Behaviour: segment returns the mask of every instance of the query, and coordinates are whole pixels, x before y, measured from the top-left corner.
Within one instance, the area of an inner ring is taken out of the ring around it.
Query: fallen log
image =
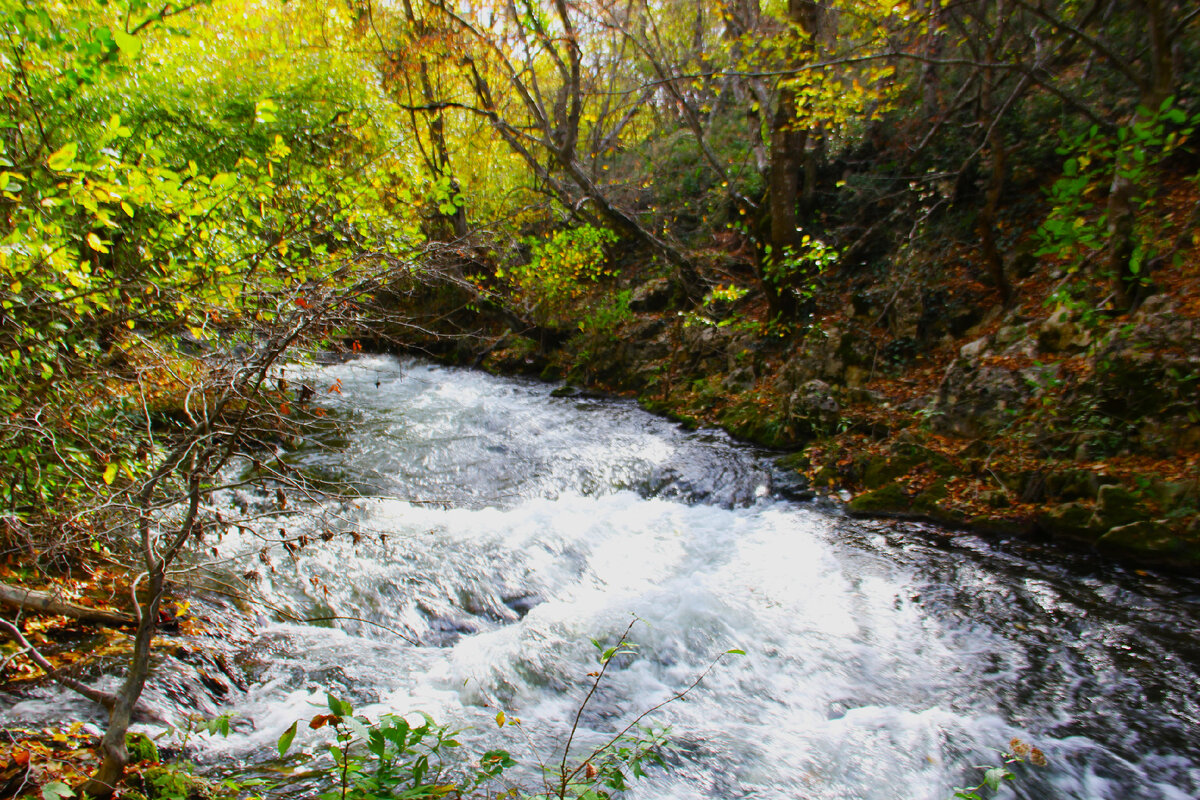
[[[0,584],[0,604],[23,610],[71,617],[82,622],[117,627],[136,625],[136,620],[132,615],[114,611],[87,607],[64,601],[47,592],[32,590]]]

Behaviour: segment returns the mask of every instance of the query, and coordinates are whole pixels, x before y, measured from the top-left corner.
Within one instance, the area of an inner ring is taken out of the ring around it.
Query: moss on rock
[[[1037,526],[1048,533],[1092,541],[1098,538],[1104,531],[1094,521],[1094,509],[1090,504],[1072,502],[1058,505],[1046,510],[1037,517]]]
[[[1189,542],[1179,536],[1180,531],[1176,530],[1169,520],[1141,520],[1113,528],[1100,537],[1098,544],[1104,548],[1122,551],[1132,551],[1145,554],[1167,557],[1174,561],[1196,562],[1200,560],[1200,543]]]
[[[908,511],[911,505],[910,499],[905,493],[903,487],[896,483],[890,483],[886,485],[859,495],[849,502],[848,508],[852,513],[867,514]]]
[[[781,469],[793,471],[800,471],[806,469],[812,465],[811,459],[807,450],[802,450],[777,457],[775,462]]]
[[[866,463],[860,467],[862,484],[869,489],[877,488],[893,481],[907,473],[922,461],[917,456],[900,454],[901,455],[870,455],[866,457]]]
[[[916,496],[911,503],[911,510],[915,513],[934,516],[947,516],[947,512],[943,509],[941,505],[948,495],[946,479],[940,479]]]
[[[130,732],[126,734],[126,747],[129,758],[129,763],[134,764],[146,762],[155,763],[161,761],[156,743],[143,733]]]

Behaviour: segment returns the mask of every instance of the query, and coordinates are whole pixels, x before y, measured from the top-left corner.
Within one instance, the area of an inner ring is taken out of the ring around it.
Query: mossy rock
[[[950,476],[954,475],[957,469],[953,462],[942,454],[916,442],[902,445],[896,448],[897,453],[901,456],[911,459],[914,464],[923,464],[931,471],[941,475]]]
[[[643,409],[652,413],[664,416],[680,424],[688,430],[694,430],[699,427],[700,421],[695,417],[677,410],[665,400],[643,396],[638,399],[639,404]]]
[[[1098,491],[1096,513],[1099,524],[1106,528],[1116,528],[1147,519],[1149,514],[1139,495],[1120,485],[1111,484],[1100,487]]]
[[[867,462],[861,469],[861,481],[864,486],[870,489],[877,488],[893,481],[907,473],[916,466],[921,463],[921,459],[911,455],[898,455],[885,456],[867,456]]]
[[[819,487],[827,487],[834,486],[838,481],[838,474],[836,469],[831,466],[822,466],[816,473],[813,478],[813,485]]]
[[[867,514],[908,511],[911,505],[910,498],[906,495],[902,486],[896,483],[891,483],[859,495],[850,501],[847,507],[852,513]]]
[[[933,515],[946,516],[947,512],[941,507],[941,503],[948,497],[947,483],[946,479],[939,479],[912,499],[911,510],[915,513]]]
[[[1107,548],[1168,556],[1184,557],[1188,560],[1196,560],[1200,555],[1200,551],[1180,539],[1177,532],[1168,520],[1141,520],[1113,528],[1099,538],[1099,544]]]
[[[1092,500],[1096,498],[1099,487],[1098,480],[1095,474],[1088,470],[1064,470],[1046,475],[1044,487],[1047,496],[1061,501]]]
[[[1148,491],[1159,505],[1166,510],[1172,510],[1180,508],[1196,506],[1200,500],[1197,496],[1194,483],[1163,481],[1154,481],[1149,488]]]
[[[1036,517],[1038,527],[1052,534],[1093,541],[1097,539],[1104,532],[1103,528],[1096,524],[1094,510],[1090,504],[1071,502],[1052,507]]]
[[[171,765],[152,766],[141,773],[141,789],[147,800],[211,800],[219,796],[211,782],[190,772],[190,765]]]
[[[979,493],[978,498],[979,502],[992,508],[1005,508],[1010,505],[1009,496],[1004,490],[998,489],[994,490],[986,490]]]
[[[782,469],[792,471],[801,471],[811,466],[811,460],[806,449],[792,453],[786,454],[775,459],[776,465]]]
[[[160,761],[160,756],[156,743],[143,733],[130,732],[126,734],[126,746],[130,764],[136,764],[145,762],[156,763]]]
[[[667,407],[664,400],[646,395],[642,395],[637,398],[638,405],[644,410],[654,414],[664,414]]]
[[[786,434],[785,428],[777,418],[767,416],[747,417],[740,416],[734,408],[720,414],[719,422],[731,434],[740,439],[771,448],[782,448],[795,444],[794,439]]]

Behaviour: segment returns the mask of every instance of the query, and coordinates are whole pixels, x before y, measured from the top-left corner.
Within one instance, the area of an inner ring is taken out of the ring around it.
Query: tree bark
[[[997,245],[996,226],[1006,175],[1006,161],[1007,153],[1000,123],[1008,104],[997,108],[995,101],[996,82],[999,77],[994,69],[987,69],[982,77],[980,93],[981,125],[987,126],[987,136],[986,141],[990,157],[990,175],[983,208],[978,221],[982,251],[993,285],[999,293],[1004,307],[1010,306],[1013,300],[1013,290],[1005,272],[1003,260]],[[995,62],[1003,46],[1003,31],[1006,23],[1004,3],[997,3],[994,33],[985,50],[985,57],[988,63]],[[1016,91],[1020,92],[1025,84],[1022,80]]]
[[[803,197],[811,197],[811,187],[804,187],[806,174],[813,175],[806,158],[809,134],[807,129],[797,127],[797,96],[786,80],[781,83],[775,112],[772,122],[768,183],[768,210],[770,217],[770,260],[775,266],[775,273],[764,272],[760,277],[767,294],[771,316],[793,317],[798,311],[797,299],[792,289],[793,277],[784,273],[783,261],[787,254],[800,245],[799,204]],[[793,50],[788,59],[791,66],[798,66],[806,59],[799,51],[804,47],[802,36],[811,40],[815,38],[820,7],[818,0],[788,0],[787,22],[792,28],[790,46]]]
[[[448,180],[452,199],[460,192],[460,185],[452,167],[449,148],[445,136],[445,117],[443,107],[438,104],[437,94],[430,76],[428,59],[422,53],[418,58],[418,74],[420,90],[426,106],[432,109],[426,121],[426,127],[433,154],[423,153],[434,180],[444,178]],[[447,221],[455,239],[462,241],[468,236],[469,228],[465,205],[455,204],[454,213],[446,214],[439,209],[438,216]],[[424,33],[425,23],[416,16],[411,0],[404,0],[403,5],[405,18],[414,31],[420,34]],[[419,138],[414,115],[413,123],[414,133]]]
[[[1105,261],[1114,297],[1121,311],[1134,306],[1139,275],[1135,273],[1132,260],[1136,246],[1136,213],[1134,199],[1138,188],[1130,175],[1133,166],[1130,155],[1122,149],[1117,156],[1106,209],[1109,240]],[[1175,84],[1175,72],[1172,51],[1171,22],[1165,0],[1144,0],[1141,5],[1145,11],[1150,54],[1150,74],[1140,82],[1142,108],[1151,115],[1157,114],[1163,102],[1170,96]],[[1145,114],[1140,111],[1134,115],[1131,125],[1146,121]]]
[[[77,794],[99,799],[111,797],[123,775],[128,762],[128,752],[126,746],[126,732],[149,673],[151,644],[157,629],[157,616],[163,593],[164,564],[150,576],[148,598],[142,609],[142,617],[137,629],[129,670],[111,708],[109,722],[100,746],[101,764],[94,775],[78,789]]]

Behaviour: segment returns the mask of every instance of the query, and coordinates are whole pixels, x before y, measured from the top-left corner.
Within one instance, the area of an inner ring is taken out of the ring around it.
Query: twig
[[[93,688],[75,679],[60,673],[26,638],[19,628],[6,620],[0,618],[0,628],[9,634],[29,656],[34,663],[46,672],[49,677],[62,685],[95,702],[111,711],[116,702],[116,696]]]

